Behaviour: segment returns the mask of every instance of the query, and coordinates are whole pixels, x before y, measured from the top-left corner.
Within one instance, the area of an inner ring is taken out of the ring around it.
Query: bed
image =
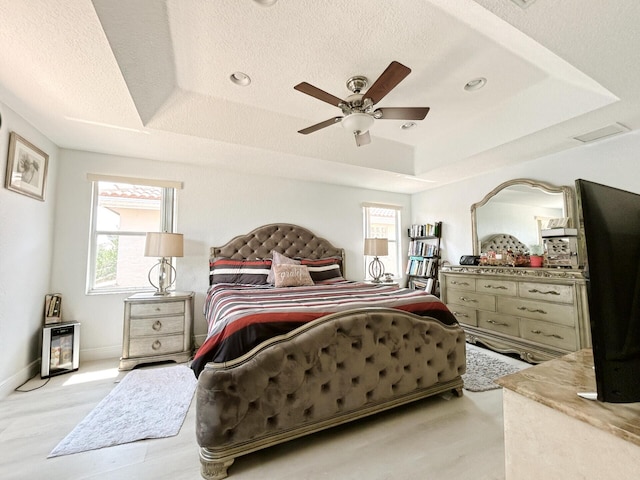
[[[191,366],[198,378],[196,398],[196,437],[199,444],[202,476],[207,479],[224,479],[235,458],[245,454],[427,397],[451,391],[457,396],[462,396],[462,375],[465,371],[465,333],[439,298],[419,291],[344,280],[344,251],[300,226],[288,224],[269,224],[235,238],[223,246],[211,248],[210,285],[205,303],[205,315],[209,323],[208,338],[198,350]]]

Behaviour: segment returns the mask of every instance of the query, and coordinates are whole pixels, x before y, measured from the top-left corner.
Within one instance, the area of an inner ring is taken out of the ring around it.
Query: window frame
[[[94,283],[97,264],[98,237],[103,235],[121,237],[127,236],[146,237],[147,231],[127,231],[97,230],[99,199],[99,182],[105,182],[124,183],[132,185],[160,187],[162,194],[160,213],[160,227],[159,231],[171,233],[175,233],[176,222],[177,190],[183,186],[181,182],[162,181],[147,179],[93,175],[89,174],[87,179],[92,182],[91,209],[89,239],[89,247],[87,264],[86,293],[92,295],[133,293],[150,291],[154,290],[152,285],[148,284],[138,286],[116,287],[104,287],[96,288]],[[176,260],[171,258],[172,264]]]
[[[384,257],[380,259],[385,266],[385,273],[393,273],[394,282],[400,282],[403,277],[403,270],[402,239],[401,235],[402,229],[402,207],[397,205],[388,204],[366,203],[362,203],[363,219],[363,245],[365,238],[369,238],[371,225],[371,217],[370,213],[372,208],[395,210],[395,240],[388,239],[388,247],[389,257],[393,254],[396,258],[397,272],[388,272],[386,269],[387,266]],[[368,270],[369,263],[373,259],[363,254],[364,264],[364,277],[365,281],[371,281]]]

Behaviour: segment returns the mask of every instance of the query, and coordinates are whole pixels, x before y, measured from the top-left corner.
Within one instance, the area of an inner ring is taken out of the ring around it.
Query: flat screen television
[[[640,195],[578,178],[575,182],[578,202],[579,219],[583,227],[586,255],[585,274],[587,281],[587,291],[598,401],[617,403],[640,402]]]

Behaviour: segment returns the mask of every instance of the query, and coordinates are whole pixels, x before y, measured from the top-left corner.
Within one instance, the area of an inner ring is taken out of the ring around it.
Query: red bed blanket
[[[243,355],[262,342],[274,336],[286,333],[305,323],[329,314],[346,310],[373,306],[395,308],[423,316],[430,316],[448,325],[457,324],[455,317],[437,297],[418,290],[400,289],[392,285],[375,285],[358,282],[343,282],[338,284],[283,288],[261,287],[232,284],[215,284],[209,288],[204,307],[205,316],[208,322],[208,337],[195,355],[191,367],[197,377],[208,362],[225,362]]]

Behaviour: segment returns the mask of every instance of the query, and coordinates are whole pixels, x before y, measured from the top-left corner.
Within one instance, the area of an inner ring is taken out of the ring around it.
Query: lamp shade
[[[368,256],[388,256],[388,238],[366,238],[364,244],[364,254]]]
[[[148,232],[146,235],[145,249],[144,256],[151,257],[183,257],[183,234],[160,232]]]

